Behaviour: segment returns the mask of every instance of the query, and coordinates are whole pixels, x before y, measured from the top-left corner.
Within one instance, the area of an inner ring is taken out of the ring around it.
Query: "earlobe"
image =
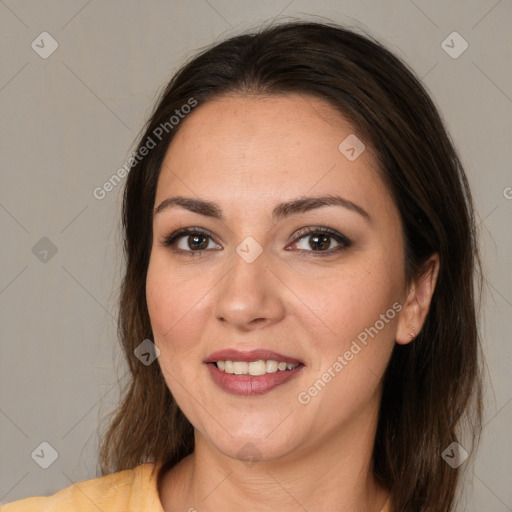
[[[398,320],[398,324],[395,341],[399,344],[407,344],[414,340],[414,339],[421,330],[430,307],[436,284],[440,266],[439,256],[436,252],[425,263],[423,273],[411,284],[408,295]]]

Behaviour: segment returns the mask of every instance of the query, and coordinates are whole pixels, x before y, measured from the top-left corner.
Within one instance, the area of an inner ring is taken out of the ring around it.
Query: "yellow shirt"
[[[48,497],[32,497],[16,501],[0,507],[0,512],[158,512],[164,512],[159,497],[157,488],[158,466],[152,476],[151,471],[156,465],[150,462],[125,470],[96,478],[75,483]]]
[[[161,465],[149,462],[131,469],[76,483],[48,497],[30,497],[7,504],[0,507],[0,512],[143,512],[164,512],[159,497],[157,486],[157,479]],[[389,499],[381,512],[389,512]],[[153,475],[150,471],[155,468]]]

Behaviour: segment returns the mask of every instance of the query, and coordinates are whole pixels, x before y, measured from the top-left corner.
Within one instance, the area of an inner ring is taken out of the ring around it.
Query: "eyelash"
[[[293,244],[297,243],[303,238],[317,234],[326,235],[335,240],[339,245],[333,249],[329,249],[325,251],[321,251],[305,250],[299,249],[299,252],[306,253],[312,253],[314,256],[307,254],[308,257],[319,257],[328,256],[343,251],[351,246],[352,242],[349,238],[335,230],[325,227],[318,226],[303,228],[296,232]],[[161,244],[164,247],[174,247],[176,242],[183,236],[197,234],[210,238],[215,244],[210,232],[202,228],[196,227],[191,228],[183,228],[173,232],[164,237]],[[201,256],[199,255],[212,249],[192,250],[173,249],[174,253],[185,254],[192,257]]]

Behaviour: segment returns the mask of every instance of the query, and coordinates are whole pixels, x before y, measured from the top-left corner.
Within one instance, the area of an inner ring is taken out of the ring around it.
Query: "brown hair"
[[[145,366],[134,356],[134,350],[145,338],[153,339],[145,295],[145,283],[152,242],[152,219],[157,181],[166,150],[181,125],[169,126],[169,119],[186,104],[199,106],[214,98],[231,93],[257,95],[302,94],[320,97],[347,118],[375,151],[380,169],[401,215],[405,239],[405,274],[408,282],[421,275],[426,259],[435,252],[440,256],[440,270],[429,313],[417,338],[407,345],[395,345],[385,376],[373,457],[373,473],[390,489],[393,512],[447,512],[453,509],[460,469],[453,469],[440,457],[445,448],[460,438],[464,418],[471,420],[470,441],[477,442],[481,428],[482,405],[476,301],[481,292],[481,276],[472,201],[467,179],[450,138],[430,97],[406,65],[374,39],[330,23],[291,22],[271,25],[253,33],[235,36],[202,52],[181,68],[165,88],[140,140],[137,153],[150,139],[157,144],[130,170],[124,193],[123,220],[126,269],[121,289],[118,334],[128,363],[130,380],[102,442],[100,461],[103,474],[129,468],[151,459],[172,466],[194,450],[193,428],[180,410],[167,387],[158,364]]]

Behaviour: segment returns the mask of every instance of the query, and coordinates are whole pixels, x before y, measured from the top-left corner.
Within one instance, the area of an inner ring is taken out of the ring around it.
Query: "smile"
[[[288,371],[293,369],[298,366],[298,363],[279,362],[275,360],[260,360],[248,362],[244,361],[233,361],[229,360],[223,361],[218,361],[215,363],[218,369],[228,374],[243,375],[260,376],[266,374],[275,373],[279,371]]]
[[[305,367],[304,362],[290,355],[281,354],[267,349],[255,349],[247,351],[242,351],[234,349],[225,349],[214,352],[207,357],[204,362],[214,383],[225,392],[236,395],[248,396],[264,394],[289,381],[299,374]]]

